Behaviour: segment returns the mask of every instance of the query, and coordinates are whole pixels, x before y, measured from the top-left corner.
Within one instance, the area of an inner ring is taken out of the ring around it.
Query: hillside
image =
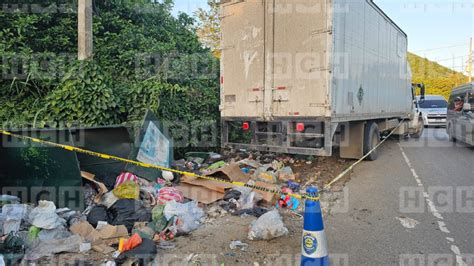
[[[450,93],[453,88],[468,81],[468,77],[461,73],[454,71],[439,64],[411,53],[409,53],[408,58],[411,68],[413,75],[413,83],[425,83],[427,90],[427,94],[431,94],[442,95],[446,98],[448,98]]]

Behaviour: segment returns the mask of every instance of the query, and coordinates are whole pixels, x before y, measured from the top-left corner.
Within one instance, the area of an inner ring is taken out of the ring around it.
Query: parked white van
[[[420,100],[419,95],[417,98],[417,106],[419,110],[422,114],[424,125],[426,127],[434,126],[438,127],[442,127],[446,126],[447,111],[448,103],[443,96],[439,95],[426,95],[424,100]]]

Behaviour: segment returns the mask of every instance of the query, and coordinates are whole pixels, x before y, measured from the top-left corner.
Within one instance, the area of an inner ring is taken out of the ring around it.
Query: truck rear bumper
[[[238,149],[243,149],[270,152],[322,156],[332,156],[332,138],[335,128],[327,119],[309,118],[296,119],[294,118],[283,118],[271,121],[265,121],[257,119],[243,118],[222,118],[222,146]],[[304,128],[301,132],[301,124]],[[300,130],[297,129],[299,124]]]

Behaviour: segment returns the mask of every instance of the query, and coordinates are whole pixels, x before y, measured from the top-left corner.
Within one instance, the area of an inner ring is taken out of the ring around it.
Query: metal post
[[[473,40],[471,36],[470,40],[469,51],[468,71],[469,82],[472,82],[472,73],[473,57],[472,44]]]

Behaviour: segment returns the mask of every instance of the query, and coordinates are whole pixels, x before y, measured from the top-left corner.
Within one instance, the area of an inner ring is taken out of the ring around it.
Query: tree
[[[208,0],[209,9],[200,8],[194,13],[198,21],[197,28],[197,34],[201,42],[205,47],[210,48],[215,57],[220,58],[221,53],[220,48],[221,29],[220,31],[220,9],[218,0]]]
[[[427,89],[426,93],[428,94],[441,95],[448,99],[452,89],[468,81],[467,77],[461,73],[455,71],[424,58],[411,53],[409,53],[408,58],[411,68],[413,77],[412,79],[414,83],[424,83]]]
[[[109,125],[135,121],[143,118],[146,108],[154,111],[162,121],[178,121],[182,125],[216,122],[219,116],[219,61],[200,42],[194,30],[194,18],[182,13],[176,18],[171,13],[172,1],[126,0],[94,0],[94,20],[93,24],[94,44],[94,59],[81,62],[77,61],[77,18],[74,1],[60,0],[41,0],[41,13],[13,7],[0,9],[0,56],[2,60],[0,67],[0,128],[32,126],[37,127],[79,124],[83,126]],[[182,131],[183,127],[171,126],[171,136]]]

